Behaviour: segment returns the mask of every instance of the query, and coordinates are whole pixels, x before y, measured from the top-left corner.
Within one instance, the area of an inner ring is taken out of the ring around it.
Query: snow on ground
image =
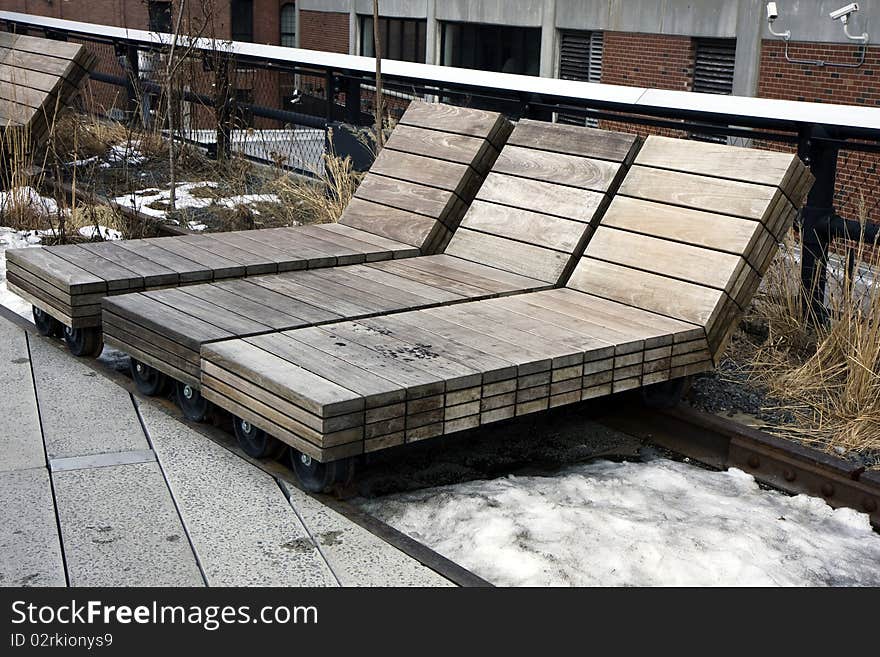
[[[644,463],[597,462],[572,468],[550,477],[518,476],[418,491],[365,502],[367,511],[497,585],[528,586],[642,585],[707,586],[880,585],[880,537],[873,532],[867,516],[848,509],[833,510],[821,499],[762,490],[751,476],[736,469],[718,473],[662,458]]]
[[[41,236],[33,231],[19,231],[6,227],[0,227],[0,304],[31,320],[31,307],[30,303],[8,290],[6,282],[6,264],[5,251],[10,248],[21,248],[35,246],[39,246]]]
[[[250,206],[256,203],[280,203],[279,196],[272,194],[254,194],[236,195],[225,197],[207,197],[193,194],[194,190],[206,188],[218,188],[218,183],[211,181],[181,183],[177,185],[175,193],[175,205],[178,210],[197,208],[207,208],[213,205],[219,205],[233,209],[238,206]],[[133,209],[145,215],[164,220],[167,218],[167,209],[149,207],[152,203],[167,204],[170,198],[170,189],[148,188],[114,198],[113,201],[119,205]],[[204,230],[205,226],[194,222],[189,222],[190,228],[194,230]],[[255,214],[259,214],[258,210],[251,209]]]
[[[100,163],[99,168],[109,168],[124,163],[129,166],[137,166],[143,164],[147,159],[140,150],[140,140],[132,140],[131,142],[117,145],[111,145],[107,152],[103,155],[98,155],[83,159],[67,162],[66,165],[70,167],[81,166],[86,166],[95,163]]]

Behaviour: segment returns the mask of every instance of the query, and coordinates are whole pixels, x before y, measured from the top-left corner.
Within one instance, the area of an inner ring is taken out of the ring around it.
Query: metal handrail
[[[737,96],[729,96],[564,80],[389,60],[383,63],[383,76],[390,81],[425,88],[469,90],[489,90],[516,98],[538,98],[544,103],[553,102],[578,105],[589,109],[606,110],[713,124],[786,131],[800,133],[811,126],[823,126],[833,130],[836,138],[860,138],[880,141],[880,108]],[[229,53],[242,61],[252,60],[276,65],[283,68],[300,67],[365,78],[375,74],[375,59],[367,57],[249,43],[222,41],[205,38],[188,38],[184,41],[188,47],[198,50]],[[26,26],[146,48],[162,48],[171,43],[173,37],[167,34],[10,12],[0,10],[0,20],[12,25]]]

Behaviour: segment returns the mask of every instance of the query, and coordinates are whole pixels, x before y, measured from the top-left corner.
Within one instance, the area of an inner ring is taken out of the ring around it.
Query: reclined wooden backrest
[[[774,255],[781,237],[789,230],[796,213],[812,182],[812,176],[797,155],[651,136],[646,141],[568,283],[568,287],[705,327],[709,348],[706,358],[716,363],[737,320],[750,301]]]
[[[0,32],[0,130],[21,130],[33,144],[46,138],[53,122],[57,109],[63,108],[78,91],[79,87],[97,61],[97,57],[82,45],[4,32]]]
[[[626,134],[522,119],[516,126],[446,250],[447,254],[539,280],[555,285],[565,280],[617,186],[636,151],[637,137]]]
[[[487,172],[495,161],[512,128],[508,120],[498,113],[414,100],[399,121],[338,223],[418,247],[423,254],[437,253],[447,244]]]

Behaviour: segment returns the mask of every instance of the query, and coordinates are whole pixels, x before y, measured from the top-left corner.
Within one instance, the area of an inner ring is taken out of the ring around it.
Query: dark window
[[[604,44],[603,33],[599,31],[563,31],[560,35],[559,77],[562,79],[597,83],[601,82],[603,52]],[[598,120],[591,118],[584,112],[558,112],[557,121],[561,123],[598,127]]]
[[[231,39],[234,41],[253,42],[254,38],[253,21],[253,0],[232,0],[231,5]]]
[[[517,74],[538,75],[540,68],[541,28],[530,28],[464,23],[443,22],[442,26],[441,61],[443,65]]]
[[[696,38],[694,42],[695,48],[694,77],[692,92],[726,95],[731,95],[733,91],[733,86],[735,62],[736,39],[722,39]],[[720,143],[727,143],[727,138],[723,136],[698,133],[692,133],[690,137],[696,140]]]
[[[289,47],[296,47],[296,8],[294,3],[287,3],[281,7],[280,18],[280,41],[282,46]]]
[[[150,0],[148,4],[149,20],[149,27],[150,31],[164,33],[172,33],[172,3],[169,1]]]
[[[379,17],[379,36],[381,47],[381,55],[383,59],[389,59],[424,63],[426,54],[426,31],[427,25],[425,20],[387,18]],[[361,36],[360,55],[372,57],[375,55],[373,21],[372,16],[360,16],[360,32]]]

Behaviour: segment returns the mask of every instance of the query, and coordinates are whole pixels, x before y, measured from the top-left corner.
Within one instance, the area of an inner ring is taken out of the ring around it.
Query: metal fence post
[[[328,123],[334,121],[334,94],[335,78],[333,70],[327,70],[325,79],[326,97],[326,112],[325,117]]]
[[[126,81],[127,106],[126,113],[126,118],[129,123],[135,122],[140,112],[142,93],[140,82],[138,49],[136,45],[128,45],[126,51],[127,70]],[[146,127],[147,121],[145,117],[141,122]]]
[[[801,214],[801,275],[805,304],[806,319],[822,323],[827,322],[828,314],[825,302],[829,248],[832,237],[831,223],[835,215],[834,201],[836,174],[839,145],[822,139],[833,137],[828,128],[821,126],[813,126],[807,131],[802,131],[799,153],[808,163],[815,180]]]
[[[361,103],[361,80],[352,76],[347,79],[346,90],[345,115],[345,121],[350,124],[355,125],[360,125]]]

